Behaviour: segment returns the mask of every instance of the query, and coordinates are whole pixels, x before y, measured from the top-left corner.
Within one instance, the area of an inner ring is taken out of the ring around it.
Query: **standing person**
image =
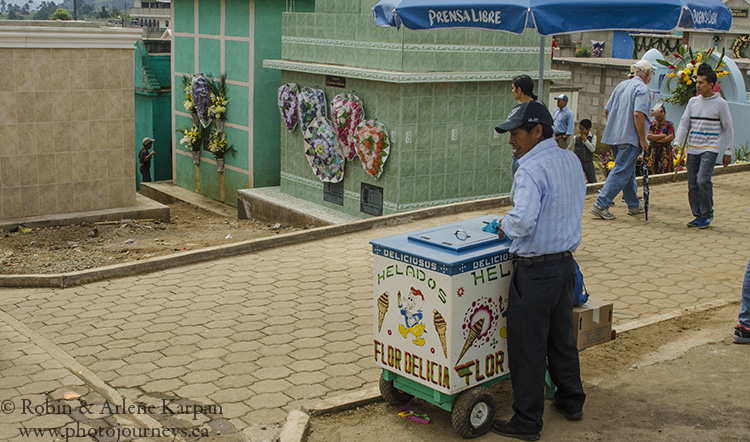
[[[545,373],[549,364],[549,374],[557,387],[552,407],[570,420],[582,419],[582,408],[585,398],[581,381],[578,351],[572,329],[573,288],[576,275],[572,254],[580,244],[582,232],[581,223],[586,187],[578,160],[572,152],[558,148],[553,138],[551,115],[544,105],[534,101],[517,105],[505,121],[495,128],[500,133],[510,132],[510,142],[521,166],[516,172],[514,206],[502,220],[499,231],[501,239],[504,234],[513,241],[509,251],[517,256],[516,267],[509,290],[507,322],[508,358],[514,397],[513,409],[515,414],[509,421],[495,421],[492,428],[497,434],[527,440],[538,440],[543,425]]]
[[[589,131],[593,125],[589,119],[583,119],[579,124],[579,130],[574,139],[574,151],[581,163],[584,174],[588,183],[596,183],[597,181],[593,160],[596,147],[597,137]]]
[[[151,159],[155,154],[155,152],[149,152],[155,140],[149,137],[145,137],[142,142],[143,147],[139,152],[138,156],[139,160],[139,169],[142,176],[142,182],[151,182],[151,170],[150,172]]]
[[[738,344],[750,344],[750,259],[749,261],[744,276],[742,291],[741,302],[738,325],[735,327],[735,331],[733,337],[733,341]]]
[[[575,118],[571,110],[567,107],[568,101],[568,96],[563,94],[554,98],[557,102],[557,107],[553,114],[553,127],[555,138],[559,147],[566,149],[568,148],[569,138],[573,134],[575,127]]]
[[[512,83],[512,94],[515,100],[521,103],[532,101],[537,101],[538,97],[533,92],[534,82],[529,76],[524,74],[525,75],[519,75],[513,78]],[[514,175],[518,168],[518,158],[514,155],[513,155],[511,167],[512,175]]]
[[[717,80],[716,72],[707,64],[702,64],[698,68],[695,82],[698,96],[691,98],[681,119],[675,138],[682,141],[687,134],[687,171],[689,204],[695,219],[687,223],[688,227],[708,228],[714,217],[712,183],[711,179],[716,161],[723,141],[726,146],[722,162],[724,168],[730,164],[734,144],[733,123],[727,102],[713,90]]]
[[[653,77],[655,67],[645,59],[634,63],[635,77],[619,83],[610,97],[605,107],[605,116],[607,123],[601,141],[609,145],[614,157],[615,165],[608,175],[596,201],[589,212],[606,220],[612,220],[617,217],[608,210],[615,196],[621,191],[628,208],[628,215],[638,215],[645,211],[637,196],[637,190],[635,164],[641,152],[645,152],[648,147],[646,136],[651,110],[651,94],[647,86]]]
[[[665,109],[662,103],[656,103],[652,111],[652,115],[654,119],[651,123],[647,138],[650,143],[646,156],[648,163],[649,170],[653,174],[665,173],[672,172],[674,168],[672,148],[671,149],[672,142],[675,138],[675,132],[673,123],[665,119],[666,113]]]

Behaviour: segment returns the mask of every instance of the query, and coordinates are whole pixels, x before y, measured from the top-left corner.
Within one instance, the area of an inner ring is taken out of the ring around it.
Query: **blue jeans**
[[[713,202],[712,183],[711,179],[718,153],[710,152],[704,152],[698,155],[689,154],[687,160],[688,196],[689,202],[693,215],[697,218],[713,218]]]
[[[739,323],[745,327],[750,329],[750,259],[748,265],[745,272],[742,290],[741,303],[739,317]]]
[[[637,189],[635,169],[636,162],[641,150],[639,146],[627,144],[610,145],[615,161],[615,165],[608,175],[605,183],[602,188],[596,201],[596,205],[602,208],[608,208],[616,195],[622,190],[623,196],[629,208],[635,208],[639,206],[639,202],[637,196]]]

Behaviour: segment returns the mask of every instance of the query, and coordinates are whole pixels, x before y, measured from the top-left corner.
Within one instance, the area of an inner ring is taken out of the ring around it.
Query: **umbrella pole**
[[[543,90],[544,68],[544,60],[545,40],[545,36],[540,36],[539,53],[540,51],[539,68],[539,79],[538,84],[539,96],[543,98],[544,88]],[[544,102],[544,99],[541,100]]]

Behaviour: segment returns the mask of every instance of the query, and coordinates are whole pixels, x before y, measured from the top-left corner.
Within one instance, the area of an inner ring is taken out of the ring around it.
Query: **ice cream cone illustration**
[[[465,343],[455,364],[457,364],[465,354],[480,334],[482,330],[484,323],[484,318],[480,318],[477,322],[473,324],[466,339]]]
[[[447,358],[447,344],[446,339],[447,325],[445,320],[441,313],[435,309],[433,310],[434,322],[434,326],[438,334],[445,357]]]
[[[378,321],[378,332],[380,332],[384,321],[385,316],[389,308],[389,294],[387,291],[379,296],[378,301],[379,318]]]

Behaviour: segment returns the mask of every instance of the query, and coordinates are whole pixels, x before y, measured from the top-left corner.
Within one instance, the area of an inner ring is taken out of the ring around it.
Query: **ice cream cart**
[[[374,358],[377,365],[383,368],[380,383],[381,394],[388,404],[403,404],[413,395],[451,412],[452,426],[458,434],[467,438],[480,436],[488,432],[494,419],[495,403],[489,388],[492,383],[508,378],[506,323],[507,295],[514,267],[508,240],[501,241],[496,234],[483,231],[484,227],[499,216],[487,216],[371,241],[373,250],[374,338]]]

